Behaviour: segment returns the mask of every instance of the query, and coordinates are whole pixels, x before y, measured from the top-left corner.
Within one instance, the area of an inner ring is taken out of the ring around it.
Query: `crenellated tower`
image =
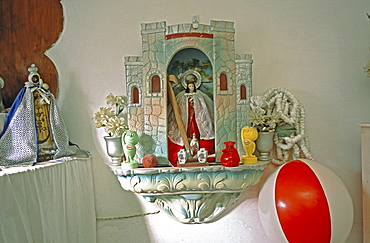
[[[234,23],[229,21],[218,21],[212,20],[209,25],[200,24],[196,15],[191,23],[186,23],[166,26],[166,22],[141,23],[142,47],[142,56],[130,56],[125,58],[127,92],[129,99],[129,122],[130,129],[137,131],[140,137],[137,155],[139,160],[146,154],[155,154],[159,159],[161,163],[168,164],[167,143],[168,121],[167,115],[169,103],[167,95],[167,87],[168,77],[171,73],[178,78],[180,82],[184,73],[191,71],[201,75],[203,84],[202,88],[214,101],[215,146],[216,154],[219,159],[225,141],[236,141],[238,148],[241,152],[240,131],[242,127],[248,125],[247,114],[249,107],[249,99],[252,94],[252,58],[250,54],[235,54],[235,43],[234,38],[235,34]],[[181,63],[176,70],[172,67],[180,54],[196,61],[202,59],[203,63],[192,66]],[[173,86],[175,92],[181,84],[177,84]],[[193,55],[197,55],[201,54],[201,59]]]

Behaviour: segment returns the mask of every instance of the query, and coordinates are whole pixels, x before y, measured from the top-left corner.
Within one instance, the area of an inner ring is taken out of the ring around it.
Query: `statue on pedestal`
[[[169,107],[168,119],[169,119],[168,129],[169,147],[169,157],[172,163],[176,163],[178,152],[185,147],[188,153],[188,157],[197,161],[197,153],[200,148],[204,148],[209,154],[214,154],[214,148],[215,135],[214,124],[214,107],[213,100],[201,91],[198,89],[201,84],[200,74],[193,70],[190,74],[184,75],[182,82],[183,90],[177,94],[174,101],[178,107],[178,115],[181,120],[175,119],[176,117],[175,111],[172,103]],[[178,123],[182,123],[183,129]],[[181,129],[185,130],[181,135]],[[189,144],[187,149],[186,143]]]
[[[70,145],[66,128],[64,122],[57,106],[53,95],[48,89],[48,85],[44,83],[37,72],[38,68],[33,64],[27,69],[30,73],[24,87],[21,89],[7,115],[3,130],[0,134],[0,166],[27,165],[31,165],[39,162],[73,155],[80,151],[76,145]]]

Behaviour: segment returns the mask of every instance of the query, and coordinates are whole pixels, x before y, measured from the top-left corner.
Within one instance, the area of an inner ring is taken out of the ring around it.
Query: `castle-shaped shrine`
[[[139,133],[140,141],[137,147],[137,155],[139,159],[148,154],[155,154],[161,163],[168,163],[168,144],[169,122],[168,113],[171,105],[168,97],[170,76],[178,80],[177,84],[170,83],[175,95],[185,88],[187,75],[191,74],[196,77],[198,90],[210,97],[213,102],[214,146],[217,161],[226,141],[236,141],[238,150],[242,152],[240,133],[241,129],[248,124],[247,116],[249,108],[249,99],[252,94],[252,79],[251,74],[252,58],[251,54],[235,54],[235,45],[234,41],[235,31],[233,22],[212,20],[209,25],[200,24],[196,15],[191,23],[186,23],[166,26],[166,22],[145,23],[141,24],[142,46],[142,55],[125,57],[127,92],[129,103],[129,128]]]

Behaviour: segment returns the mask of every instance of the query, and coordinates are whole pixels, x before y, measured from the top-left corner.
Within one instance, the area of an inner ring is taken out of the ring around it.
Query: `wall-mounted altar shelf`
[[[202,223],[211,222],[222,216],[222,212],[236,202],[241,192],[258,183],[263,172],[269,162],[259,162],[255,164],[245,165],[241,165],[237,167],[225,167],[220,165],[197,167],[163,167],[149,168],[123,169],[119,166],[109,166],[116,176],[117,175],[123,189],[129,191],[133,192],[144,197],[147,201],[154,204],[162,211],[166,212],[169,216],[182,223]]]

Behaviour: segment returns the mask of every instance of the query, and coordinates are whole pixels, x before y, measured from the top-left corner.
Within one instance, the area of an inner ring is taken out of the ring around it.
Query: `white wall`
[[[235,49],[238,54],[253,53],[253,88],[255,94],[261,94],[270,87],[287,87],[306,107],[306,126],[310,138],[312,154],[317,160],[332,169],[343,181],[349,190],[355,206],[355,224],[347,242],[362,242],[361,207],[361,182],[360,129],[357,124],[370,120],[370,80],[363,71],[363,67],[370,58],[370,23],[365,14],[370,11],[370,2],[366,0],[316,0],[312,1],[264,0],[214,0],[210,1],[140,0],[62,0],[65,13],[65,28],[56,46],[47,52],[57,67],[60,79],[58,102],[67,126],[71,140],[92,153],[96,196],[97,218],[127,216],[156,211],[154,207],[144,204],[134,195],[121,189],[117,180],[108,167],[109,159],[105,153],[103,131],[96,129],[91,118],[96,110],[105,104],[104,98],[108,93],[125,94],[125,72],[123,64],[124,56],[141,55],[141,45],[140,24],[146,22],[166,21],[168,25],[190,22],[193,15],[200,15],[200,23],[209,24],[210,20],[228,20],[236,22]],[[257,186],[243,194],[243,200],[229,215],[214,223],[203,225],[183,225],[167,218],[163,213],[142,217],[97,222],[97,236],[99,242],[269,242],[258,219],[256,196],[259,190]]]

